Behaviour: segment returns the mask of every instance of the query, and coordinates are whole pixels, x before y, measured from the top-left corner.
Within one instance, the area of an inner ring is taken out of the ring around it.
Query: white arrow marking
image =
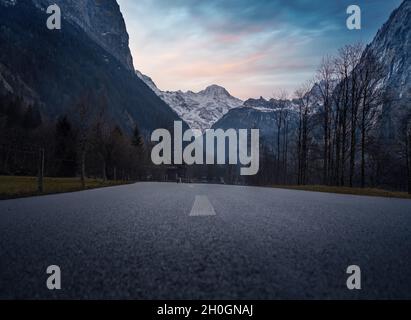
[[[196,195],[194,204],[190,213],[190,216],[211,216],[216,215],[215,211],[207,196],[203,195]]]

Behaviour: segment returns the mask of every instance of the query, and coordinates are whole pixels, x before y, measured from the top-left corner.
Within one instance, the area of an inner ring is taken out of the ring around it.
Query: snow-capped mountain
[[[261,96],[259,99],[255,99],[251,98],[244,102],[243,107],[249,108],[259,112],[270,113],[274,113],[278,111],[285,110],[292,112],[296,112],[298,109],[298,105],[296,100],[285,100],[271,99],[267,100]]]
[[[230,95],[228,91],[224,88],[216,85],[212,85],[201,91],[196,93],[191,91],[186,92],[178,91],[160,91],[152,79],[138,71],[135,73],[164,101],[193,129],[205,130],[211,128],[213,124],[223,117],[226,113],[235,108],[241,107],[243,105],[243,101]]]
[[[221,129],[226,130],[232,128],[237,129],[249,129],[258,128],[260,131],[260,140],[263,144],[265,149],[272,152],[276,142],[277,132],[276,124],[280,116],[287,119],[290,132],[295,129],[298,124],[298,108],[297,101],[293,100],[286,100],[266,99],[261,97],[258,99],[249,99],[245,101],[242,107],[233,109],[231,110],[213,125],[212,129]]]

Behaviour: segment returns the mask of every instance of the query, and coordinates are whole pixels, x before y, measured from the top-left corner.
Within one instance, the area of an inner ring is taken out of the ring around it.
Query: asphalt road
[[[51,298],[201,299],[269,299],[312,298],[364,299],[373,298],[411,298],[411,200],[352,196],[276,189],[233,186],[153,183],[138,184],[42,197],[0,201],[0,298],[46,299]],[[46,268],[50,265],[59,265],[62,273],[62,290],[49,291],[46,286]],[[359,265],[362,273],[362,290],[348,290],[346,285],[348,265]]]

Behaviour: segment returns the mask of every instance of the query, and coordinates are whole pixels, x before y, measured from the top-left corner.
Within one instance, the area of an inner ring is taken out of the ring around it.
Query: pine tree
[[[132,145],[137,148],[142,148],[144,145],[144,140],[137,125],[136,125],[133,132],[132,141]]]

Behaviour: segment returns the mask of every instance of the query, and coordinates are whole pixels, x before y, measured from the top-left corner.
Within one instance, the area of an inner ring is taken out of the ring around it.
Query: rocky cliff
[[[36,5],[44,10],[51,4],[57,4],[61,9],[63,19],[69,20],[75,23],[79,26],[96,42],[115,57],[129,70],[133,70],[133,59],[129,47],[129,38],[124,20],[116,0],[33,0]]]
[[[130,131],[136,124],[147,134],[155,128],[172,126],[173,120],[180,120],[177,114],[148,87],[134,72],[128,47],[128,38],[119,8],[115,0],[52,0],[61,5],[63,19],[62,30],[47,30],[46,23],[48,16],[44,10],[48,2],[44,0],[0,0],[0,94],[11,94],[24,99],[27,103],[39,105],[43,116],[52,119],[70,112],[82,96],[90,92],[106,100],[108,115],[124,129]]]
[[[382,85],[386,91],[386,100],[382,107],[382,135],[387,138],[396,139],[396,134],[401,127],[401,123],[411,116],[411,0],[405,0],[391,15],[389,19],[378,32],[373,41],[367,46],[364,56],[370,53],[377,57],[384,67],[384,77]]]

